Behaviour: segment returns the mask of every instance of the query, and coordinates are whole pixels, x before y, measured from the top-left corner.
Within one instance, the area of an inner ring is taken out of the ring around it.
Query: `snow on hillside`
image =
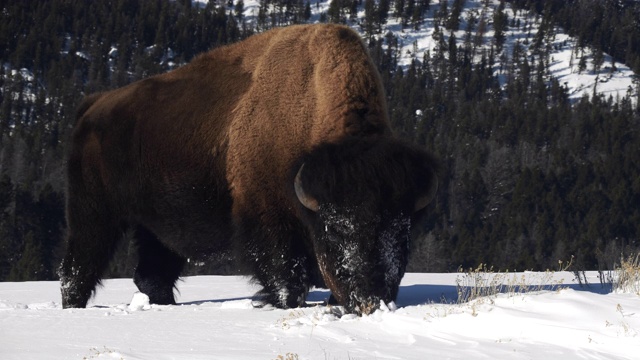
[[[456,279],[460,280],[460,274],[407,274],[402,283],[396,310],[379,310],[372,315],[361,317],[342,313],[339,307],[330,307],[318,304],[329,296],[325,289],[316,289],[309,295],[309,307],[288,310],[252,308],[250,296],[257,290],[243,278],[236,276],[207,276],[189,277],[179,284],[178,306],[147,305],[143,296],[133,296],[136,290],[131,279],[107,280],[87,309],[61,309],[58,282],[0,283],[0,360],[51,359],[280,359],[534,359],[637,359],[640,352],[640,297],[636,294],[604,294],[595,273],[587,273],[591,286],[583,289],[576,284],[571,273],[563,272],[549,277],[541,273],[517,273],[512,276],[517,279],[526,278],[528,283],[542,282],[553,285],[563,282],[566,287],[560,290],[531,292],[526,294],[503,294],[458,305],[451,302],[456,298]]]
[[[579,50],[574,39],[564,33],[561,28],[556,27],[554,36],[548,45],[551,50],[549,58],[551,76],[557,78],[560,84],[568,88],[571,99],[576,100],[585,95],[591,96],[594,92],[610,96],[614,99],[628,95],[636,99],[640,90],[640,76],[634,74],[628,66],[618,62],[612,62],[612,57],[604,53],[604,63],[598,71],[594,71],[592,52],[590,48]],[[402,26],[399,18],[393,16],[393,4],[386,24],[378,37],[383,37],[389,33],[395,35],[401,42],[402,49],[399,60],[400,65],[406,67],[415,59],[420,61],[427,50],[433,53],[437,45],[434,35],[435,14],[440,8],[439,1],[432,1],[418,30],[413,30],[411,26]],[[537,33],[541,22],[541,17],[526,11],[521,11],[516,14],[508,2],[505,11],[511,24],[514,19],[519,21],[520,27],[509,26],[503,50],[504,61],[498,60],[493,72],[504,82],[506,69],[499,64],[508,64],[514,47],[516,43],[526,49],[529,57],[533,56],[529,46]],[[463,45],[465,32],[471,13],[478,19],[483,18],[488,26],[482,37],[482,45],[475,50],[478,57],[483,49],[488,51],[493,41],[492,21],[494,12],[499,4],[500,0],[466,0],[461,16],[460,29],[455,34],[459,47]],[[244,0],[244,17],[249,26],[255,26],[260,5],[260,0]],[[321,14],[326,14],[331,0],[310,0],[312,14],[310,23],[319,23]],[[359,8],[357,21],[347,21],[350,26],[362,34],[361,24],[364,18],[364,0]],[[14,76],[19,72],[28,82],[34,77],[28,69],[17,70],[8,68],[8,64],[3,64],[5,70]],[[581,70],[579,66],[579,58],[584,54],[586,59],[585,68]],[[441,27],[446,42],[452,33]],[[210,0],[192,0],[201,7]],[[78,56],[89,58],[86,53],[78,52]],[[449,9],[454,0],[448,0]],[[110,54],[118,50],[112,47]],[[231,0],[234,5],[239,0]]]
[[[634,84],[634,74],[628,66],[618,62],[613,63],[610,55],[604,54],[604,62],[599,72],[594,72],[592,52],[589,48],[583,49],[586,56],[586,69],[580,71],[578,64],[576,41],[565,33],[561,28],[556,27],[556,35],[550,41],[551,52],[549,56],[551,75],[558,79],[560,84],[567,87],[571,98],[575,100],[585,95],[592,96],[594,91],[614,98],[637,94],[640,84]],[[393,16],[393,3],[387,23],[379,36],[384,36],[390,32],[402,40],[402,50],[399,64],[407,67],[413,59],[422,60],[425,51],[433,52],[437,45],[434,35],[434,17],[440,6],[438,1],[431,1],[430,6],[418,31],[413,30],[410,26],[403,28],[398,18]],[[508,2],[505,11],[511,25],[512,19],[519,20],[520,26],[516,28],[509,26],[504,47],[504,53],[509,60],[516,43],[525,48],[531,57],[529,46],[537,33],[542,19],[526,11],[515,13]],[[488,51],[492,43],[494,34],[492,24],[493,15],[499,4],[500,0],[490,0],[487,7],[484,6],[485,0],[467,0],[461,16],[460,30],[456,31],[455,35],[459,46],[463,45],[465,32],[471,13],[478,19],[484,18],[488,26],[482,38],[484,43],[477,51],[478,56],[483,48]],[[244,16],[249,24],[255,23],[260,3],[256,0],[245,0],[244,5]],[[311,22],[318,22],[321,14],[327,12],[331,0],[316,0],[311,2],[312,15]],[[357,21],[348,23],[351,27],[362,33],[360,25],[364,16],[364,2],[361,3]],[[506,70],[496,63],[495,74],[501,76]],[[442,29],[447,42],[450,31]],[[197,2],[205,3],[209,0],[197,0]],[[449,9],[454,1],[449,0]]]

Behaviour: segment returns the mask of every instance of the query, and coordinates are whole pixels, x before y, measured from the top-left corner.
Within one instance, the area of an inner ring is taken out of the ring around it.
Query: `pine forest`
[[[360,31],[386,87],[392,125],[398,135],[432,151],[442,163],[437,196],[413,246],[409,272],[449,272],[484,264],[511,271],[555,269],[569,262],[578,270],[611,269],[623,255],[640,251],[640,77],[636,74],[626,96],[615,96],[596,91],[572,98],[566,85],[551,75],[550,41],[560,29],[576,40],[575,65],[580,71],[604,74],[617,62],[640,74],[640,1],[587,0],[552,1],[548,0],[476,1],[491,9],[492,17],[483,16],[483,11],[462,13],[469,0],[331,0],[323,12],[317,0],[259,0],[255,16],[248,18],[243,0],[197,2],[190,0],[57,0],[37,1],[3,0],[0,9],[0,281],[53,280],[64,249],[65,156],[77,106],[84,95],[118,87],[149,76],[171,70],[207,50],[228,44],[277,26],[318,21],[345,23]],[[407,33],[431,26],[436,47],[401,62],[404,39],[384,30],[389,21],[397,21]],[[130,241],[123,244],[110,268],[111,277],[130,277],[133,272],[135,247]],[[224,260],[189,265],[189,274],[230,274],[235,270]],[[513,46],[505,46],[509,30],[520,29],[527,36]],[[513,14],[527,14],[528,23],[516,19]],[[585,62],[585,49],[589,49],[593,61]]]

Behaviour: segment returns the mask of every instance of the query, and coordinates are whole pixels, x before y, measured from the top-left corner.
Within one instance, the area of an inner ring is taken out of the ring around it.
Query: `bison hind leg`
[[[96,286],[100,285],[102,276],[109,264],[118,242],[123,236],[123,228],[117,225],[116,217],[104,207],[100,201],[88,196],[78,196],[79,190],[69,195],[68,208],[67,250],[58,273],[60,277],[62,301],[63,308],[84,308],[95,292]]]
[[[139,261],[134,274],[134,282],[140,291],[149,297],[150,303],[164,305],[175,304],[174,293],[175,284],[179,277],[183,269],[185,261],[183,258],[164,246],[160,242],[154,234],[146,228],[142,226],[138,226],[135,232],[135,236],[138,246],[138,251]]]

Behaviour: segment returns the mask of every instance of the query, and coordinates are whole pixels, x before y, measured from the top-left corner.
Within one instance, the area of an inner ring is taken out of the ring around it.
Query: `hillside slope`
[[[626,96],[637,97],[640,86],[640,80],[628,66],[616,61],[608,54],[596,54],[601,57],[594,63],[595,50],[588,46],[581,46],[559,26],[546,22],[543,17],[531,11],[518,10],[510,3],[498,0],[476,0],[454,1],[450,0],[446,2],[431,1],[419,20],[407,21],[403,11],[397,11],[398,2],[391,3],[386,21],[375,34],[375,38],[384,38],[393,35],[400,41],[398,48],[398,64],[406,69],[412,61],[422,61],[425,51],[434,54],[439,46],[450,46],[449,40],[453,34],[457,47],[472,46],[476,62],[480,61],[482,55],[494,51],[499,62],[494,65],[493,73],[505,82],[509,64],[514,61],[514,50],[526,53],[526,57],[532,58],[544,57],[550,72],[543,75],[549,79],[553,77],[568,90],[571,99],[576,100],[585,95],[602,94],[616,99]],[[357,16],[351,16],[343,9],[342,21],[367,37],[365,1],[360,1],[357,10]],[[316,0],[311,8],[310,22],[318,22],[325,18],[330,11],[331,0]],[[244,19],[251,26],[257,26],[261,1],[249,0],[244,2]],[[497,45],[495,22],[499,11],[504,22],[503,39]],[[453,13],[458,3],[461,7],[455,19]],[[272,5],[269,10],[277,12],[276,5]],[[457,25],[449,26],[453,20]],[[202,5],[208,0],[200,0]]]

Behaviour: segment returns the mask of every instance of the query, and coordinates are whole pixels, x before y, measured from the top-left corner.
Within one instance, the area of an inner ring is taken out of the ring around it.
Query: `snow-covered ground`
[[[240,276],[203,276],[186,278],[179,285],[178,306],[149,306],[143,296],[134,296],[136,289],[130,279],[107,280],[87,309],[61,309],[58,282],[0,283],[0,359],[254,359],[545,359],[638,359],[640,355],[640,297],[636,294],[604,294],[595,273],[586,273],[592,286],[580,289],[571,273],[561,271],[552,277],[539,273],[518,273],[511,275],[516,279],[526,278],[528,283],[543,282],[548,285],[564,284],[565,288],[519,294],[503,294],[456,305],[456,280],[461,280],[461,274],[407,274],[403,281],[395,310],[379,310],[371,315],[362,317],[342,313],[339,307],[330,307],[318,304],[329,296],[327,290],[317,289],[310,294],[308,307],[289,310],[252,307],[250,297],[257,289]]]

